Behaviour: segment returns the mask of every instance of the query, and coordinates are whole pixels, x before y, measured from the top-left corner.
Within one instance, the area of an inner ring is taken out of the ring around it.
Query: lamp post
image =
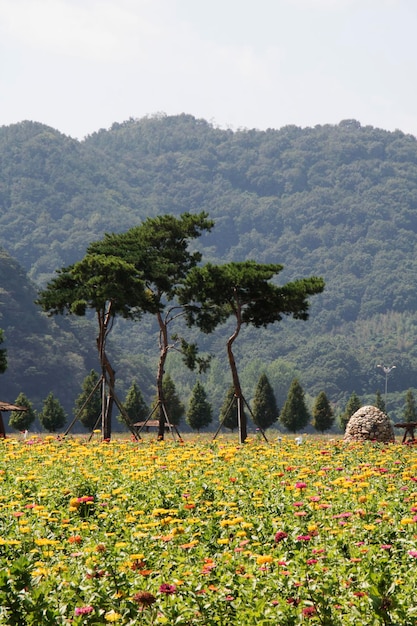
[[[395,364],[389,367],[388,367],[380,365],[377,365],[377,367],[382,369],[385,375],[385,407],[386,409],[387,401],[387,387],[388,377],[392,370],[396,368]]]

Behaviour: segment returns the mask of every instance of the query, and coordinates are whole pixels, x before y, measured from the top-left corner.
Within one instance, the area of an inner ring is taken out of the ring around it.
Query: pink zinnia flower
[[[160,585],[159,590],[160,593],[165,593],[163,594],[171,595],[176,593],[176,586],[171,584],[163,583],[165,584]]]
[[[281,541],[286,538],[287,538],[288,534],[286,532],[282,531],[278,531],[275,535],[274,541],[277,543]]]
[[[308,617],[315,615],[316,611],[315,607],[314,606],[311,606],[303,608],[302,612],[303,616]]]
[[[81,607],[76,607],[75,610],[75,615],[78,616],[91,614],[94,610],[95,609],[91,606],[87,606],[89,605]]]

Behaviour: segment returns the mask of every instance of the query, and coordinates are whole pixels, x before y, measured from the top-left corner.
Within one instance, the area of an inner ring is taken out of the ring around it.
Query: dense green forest
[[[338,411],[354,390],[364,402],[374,402],[376,390],[384,391],[385,377],[378,365],[397,365],[388,378],[388,407],[390,415],[400,419],[407,389],[417,387],[417,258],[415,253],[417,224],[417,139],[400,131],[389,132],[349,120],[312,128],[286,127],[276,130],[223,130],[186,114],[132,119],[77,141],[39,123],[27,122],[0,128],[0,294],[0,327],[4,329],[9,368],[0,378],[1,398],[12,402],[21,390],[37,405],[53,390],[70,415],[83,379],[96,364],[94,325],[87,319],[46,318],[34,304],[37,288],[44,286],[58,268],[81,259],[89,243],[102,237],[105,232],[122,232],[152,215],[207,211],[215,223],[214,229],[195,243],[206,261],[218,263],[251,259],[264,263],[283,263],[280,282],[317,274],[326,281],[324,293],[312,299],[309,322],[285,320],[266,329],[244,329],[235,348],[247,397],[251,400],[261,372],[267,372],[281,408],[295,375],[311,400],[323,389]],[[109,344],[122,395],[136,379],[147,401],[153,399],[159,335],[151,317],[136,322],[117,321]],[[201,378],[216,416],[230,382],[225,364],[227,328],[201,338],[194,329],[190,338],[199,342],[202,351],[213,354],[211,370]],[[196,379],[173,354],[166,366],[185,404]]]

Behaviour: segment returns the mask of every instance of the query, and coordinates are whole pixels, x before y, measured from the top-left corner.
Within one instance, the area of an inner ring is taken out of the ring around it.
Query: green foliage
[[[17,406],[27,407],[27,411],[12,411],[10,415],[9,422],[9,426],[16,430],[20,431],[24,431],[30,428],[30,427],[36,418],[36,412],[33,408],[32,404],[23,392],[21,392],[16,399],[14,403]]]
[[[15,559],[9,568],[0,570],[0,621],[11,626],[35,626],[41,623],[50,626],[56,624],[57,615],[54,609],[49,606],[49,598],[45,593],[37,589],[32,580],[34,568],[32,561],[26,556],[22,555]]]
[[[278,287],[270,280],[284,268],[280,264],[264,264],[253,261],[237,262],[214,266],[211,262],[201,267],[196,267],[191,270],[179,295],[182,303],[190,305],[187,309],[187,322],[197,324],[204,332],[209,333],[231,316],[237,317],[239,323],[260,328],[281,320],[285,316],[291,316],[297,319],[308,319],[309,300],[308,296],[323,292],[324,281],[317,277],[302,279]]]
[[[356,392],[352,392],[352,393],[348,400],[344,411],[339,417],[340,424],[343,431],[343,433],[346,429],[347,424],[352,416],[362,405],[360,400]]]
[[[219,421],[224,427],[229,429],[233,431],[238,428],[238,413],[237,400],[235,394],[234,387],[232,384],[228,389],[221,407],[219,417]]]
[[[334,421],[334,414],[326,394],[324,391],[321,391],[317,397],[314,403],[312,411],[312,424],[314,428],[318,431],[322,433],[332,428]]]
[[[145,421],[149,415],[150,411],[144,399],[141,391],[136,382],[132,380],[132,383],[128,390],[123,406],[131,423],[133,424],[137,422]],[[123,421],[122,417],[118,418]]]
[[[49,432],[55,432],[64,426],[66,421],[66,415],[64,410],[58,399],[54,397],[53,393],[51,391],[44,401],[42,410],[39,414],[39,420],[43,428]]]
[[[254,423],[263,430],[265,430],[274,424],[278,419],[279,411],[273,389],[266,374],[264,372],[260,377],[257,385],[255,391],[252,410]]]
[[[279,419],[282,425],[291,432],[294,433],[304,428],[310,422],[310,416],[305,401],[304,392],[298,380],[294,379],[291,384],[286,400],[280,414]]]
[[[405,404],[403,412],[403,417],[405,422],[417,422],[417,410],[416,403],[413,391],[409,389],[406,394],[405,400]]]
[[[153,306],[145,289],[145,284],[134,266],[115,256],[94,253],[87,255],[80,261],[71,266],[58,270],[56,277],[50,281],[45,289],[40,291],[37,302],[49,315],[67,313],[84,316],[88,308],[98,312],[108,311],[111,318],[118,314],[126,318],[136,318],[140,316],[143,310],[152,310]]]
[[[101,414],[102,408],[102,403],[101,386],[97,384],[100,378],[95,370],[91,370],[89,374],[85,378],[82,384],[82,391],[75,401],[74,414],[77,415],[80,421],[84,427],[92,430],[95,426]]]
[[[194,430],[200,431],[202,429],[210,425],[213,418],[213,413],[211,405],[208,401],[206,392],[203,386],[198,379],[194,387],[193,387],[186,415],[186,423]]]

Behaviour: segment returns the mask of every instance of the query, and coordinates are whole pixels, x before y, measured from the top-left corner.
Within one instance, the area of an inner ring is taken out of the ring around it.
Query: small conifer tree
[[[312,424],[315,429],[321,433],[325,431],[330,429],[333,425],[334,421],[334,414],[327,397],[325,392],[321,391],[317,397],[314,404],[312,412],[313,419]]]
[[[386,409],[385,402],[380,391],[378,390],[376,393],[376,395],[375,406],[384,413],[386,413]]]
[[[19,431],[23,431],[27,430],[31,426],[34,421],[36,417],[36,413],[31,403],[23,392],[18,395],[15,402],[15,405],[28,408],[26,411],[12,411],[10,415],[9,422],[9,426],[14,429]]]
[[[417,409],[415,400],[414,395],[411,389],[406,392],[405,404],[403,412],[404,422],[417,422]]]
[[[82,391],[75,401],[74,413],[85,428],[92,430],[101,416],[102,406],[101,387],[96,385],[99,380],[99,376],[95,370],[91,370],[89,374],[84,379],[82,386]]]
[[[135,381],[133,381],[127,393],[125,401],[123,406],[129,419],[132,424],[145,421],[149,414],[149,409],[138,386]],[[126,420],[121,416],[120,415],[119,420],[123,422]]]
[[[44,401],[42,410],[39,416],[39,420],[43,428],[49,432],[54,432],[63,427],[66,421],[66,415],[64,410],[58,399],[54,397],[53,393],[51,391]]]
[[[287,397],[279,418],[283,426],[293,433],[295,433],[306,426],[310,420],[310,415],[306,406],[304,396],[304,392],[298,380],[294,379],[291,384]]]
[[[356,393],[357,392],[352,392],[352,393],[346,405],[345,411],[340,415],[340,424],[343,431],[344,432],[349,421],[352,416],[361,406],[361,402],[359,398]]]
[[[233,432],[238,426],[238,418],[237,403],[237,399],[235,395],[234,387],[232,384],[228,389],[221,408],[220,410],[219,419],[220,423],[225,427],[229,429]]]
[[[197,381],[192,391],[187,412],[186,419],[187,424],[194,430],[198,432],[203,428],[207,427],[211,423],[213,418],[211,405],[207,400],[207,396],[204,388],[200,381]]]
[[[163,399],[170,423],[176,426],[178,426],[185,412],[185,408],[180,399],[176,391],[175,385],[173,380],[169,374],[166,374],[163,379],[163,383],[162,387],[163,393]],[[157,395],[153,404],[153,408],[156,406],[159,400]]]
[[[259,379],[255,392],[253,403],[253,420],[256,426],[264,430],[268,428],[278,420],[279,412],[274,392],[266,374],[264,372]]]

